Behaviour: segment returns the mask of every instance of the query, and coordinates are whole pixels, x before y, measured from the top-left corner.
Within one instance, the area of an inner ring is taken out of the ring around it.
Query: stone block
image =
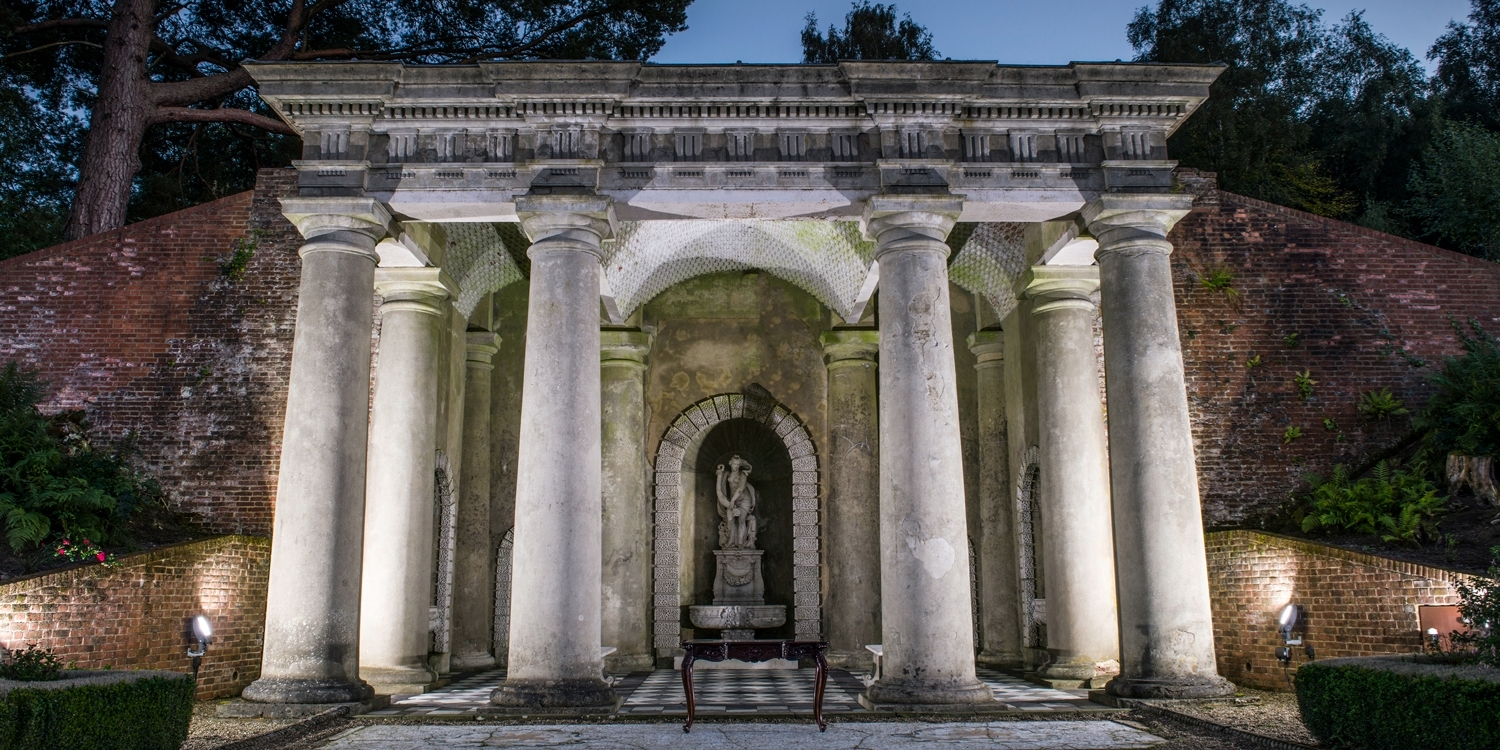
[[[794,510],[793,515],[793,523],[796,525],[816,525],[818,522],[818,515],[817,511],[810,511]]]
[[[814,472],[818,469],[816,457],[811,455],[792,459],[792,467],[794,471],[801,471]]]

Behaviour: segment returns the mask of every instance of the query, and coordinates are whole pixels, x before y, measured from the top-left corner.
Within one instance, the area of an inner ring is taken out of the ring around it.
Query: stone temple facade
[[[786,625],[761,637],[829,640],[836,663],[859,665],[881,644],[882,676],[867,690],[870,703],[959,704],[989,699],[974,664],[1037,668],[1045,679],[1135,697],[1216,696],[1233,689],[1216,671],[1202,520],[1166,234],[1192,208],[1192,196],[1175,192],[1165,140],[1205,100],[1219,67],[1118,64],[1012,67],[980,62],[854,63],[825,66],[654,66],[635,63],[545,62],[422,67],[380,63],[250,64],[264,99],[305,138],[296,194],[281,205],[305,240],[275,515],[262,673],[243,696],[264,703],[336,703],[423,689],[439,670],[507,663],[494,703],[519,707],[603,706],[616,700],[602,673],[668,661],[693,632],[685,611],[712,599],[716,466],[735,453],[753,463],[767,603],[787,606]],[[741,363],[759,379],[709,382],[679,366],[700,356]],[[508,397],[518,413],[514,435],[490,424]],[[513,496],[491,457],[513,454]],[[378,301],[379,350],[372,363],[373,290]]]

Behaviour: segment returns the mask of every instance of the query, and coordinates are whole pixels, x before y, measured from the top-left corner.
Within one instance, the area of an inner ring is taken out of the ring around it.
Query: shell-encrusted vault
[[[1025,225],[1020,223],[979,223],[948,267],[950,280],[966,290],[982,296],[991,304],[1000,318],[1007,316],[1017,305],[1013,284],[1027,270],[1023,234]]]
[[[443,225],[448,239],[447,255],[443,267],[461,289],[455,305],[463,316],[468,317],[484,295],[500,290],[509,284],[524,278],[523,270],[518,266],[496,226],[489,223],[453,223]]]
[[[800,287],[846,319],[856,318],[864,303],[860,293],[872,266],[874,244],[862,238],[856,222],[801,220],[746,220],[730,221],[684,220],[621,223],[614,240],[606,244],[603,265],[604,278],[613,296],[613,311],[622,320],[647,301],[676,284],[701,275],[732,270],[759,269]]]

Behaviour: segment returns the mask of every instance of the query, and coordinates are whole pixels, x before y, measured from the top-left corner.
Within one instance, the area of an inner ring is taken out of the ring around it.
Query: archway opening
[[[720,422],[705,433],[692,464],[685,464],[684,486],[691,489],[691,502],[684,504],[683,532],[685,553],[682,557],[684,605],[711,604],[716,566],[714,550],[718,548],[718,515],[715,484],[716,468],[738,454],[753,466],[749,478],[760,499],[754,514],[758,521],[757,547],[766,551],[762,558],[767,604],[787,606],[788,620],[779,628],[757,631],[757,638],[793,639],[795,629],[792,617],[794,598],[792,487],[793,467],[787,447],[775,431],[755,419],[735,418]],[[692,628],[683,606],[682,627]],[[718,633],[709,632],[697,637],[719,637]]]

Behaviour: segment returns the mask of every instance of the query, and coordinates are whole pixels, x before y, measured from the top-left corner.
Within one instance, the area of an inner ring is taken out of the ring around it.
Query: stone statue
[[[758,502],[756,490],[748,483],[748,476],[752,468],[751,464],[738,455],[733,455],[728,462],[728,468],[723,463],[716,467],[716,485],[719,513],[723,519],[719,526],[719,547],[725,550],[755,550],[757,523],[753,514]]]

